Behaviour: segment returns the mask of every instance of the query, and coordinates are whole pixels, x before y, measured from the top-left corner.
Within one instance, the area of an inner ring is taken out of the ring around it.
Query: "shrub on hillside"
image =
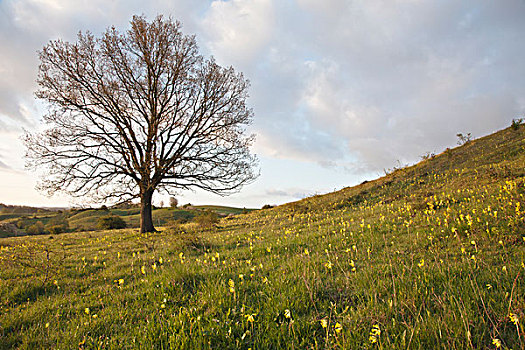
[[[97,223],[97,227],[100,229],[119,229],[126,228],[126,224],[124,220],[118,216],[113,215],[109,215],[109,216],[100,217]]]
[[[207,210],[203,212],[199,215],[194,218],[194,221],[199,224],[199,226],[206,228],[210,228],[214,226],[214,225],[218,223],[218,216],[215,212]]]
[[[44,226],[44,225],[41,221],[37,221],[36,223],[26,227],[25,230],[27,234],[34,235],[41,234],[45,233]]]
[[[50,225],[46,226],[47,231],[51,234],[57,234],[67,232],[69,228],[67,225],[63,224],[60,224],[56,225]]]
[[[63,233],[69,231],[69,224],[66,218],[63,214],[59,214],[49,220],[45,227],[46,231],[47,231],[52,234],[56,234]]]
[[[512,122],[511,126],[513,130],[518,130],[523,123],[524,123],[525,119],[523,118],[515,118],[517,119],[513,119]]]
[[[459,132],[456,136],[458,137],[458,141],[457,144],[461,146],[471,141],[472,140],[472,136],[471,133],[464,134],[460,133]]]
[[[431,159],[435,157],[435,153],[431,152],[428,152],[426,153],[421,156],[420,157],[422,161]]]
[[[31,223],[30,219],[26,216],[22,216],[16,221],[15,225],[20,229],[24,229],[31,224]]]

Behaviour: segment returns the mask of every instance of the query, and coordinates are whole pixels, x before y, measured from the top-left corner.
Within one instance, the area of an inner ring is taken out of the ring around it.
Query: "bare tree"
[[[140,16],[134,16],[129,31],[122,33],[111,27],[100,37],[80,32],[76,42],[52,41],[41,50],[37,97],[49,103],[49,112],[43,117],[48,128],[42,132],[24,135],[28,168],[46,169],[38,188],[50,194],[61,191],[77,197],[89,196],[92,200],[121,202],[133,198],[141,198],[141,233],[154,231],[151,208],[152,196],[155,189],[174,194],[177,190],[198,188],[214,193],[224,195],[238,191],[240,187],[254,180],[257,160],[249,151],[254,136],[246,135],[246,126],[252,122],[253,112],[246,105],[248,81],[231,67],[223,68],[212,59],[204,59],[198,52],[195,37],[181,34],[180,23],[160,16],[151,22]]]
[[[458,141],[457,144],[461,146],[471,141],[472,140],[472,136],[471,133],[464,134],[460,133],[459,132],[456,136],[458,137]]]

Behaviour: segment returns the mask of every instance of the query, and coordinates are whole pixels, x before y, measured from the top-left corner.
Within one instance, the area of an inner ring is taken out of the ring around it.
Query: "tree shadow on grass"
[[[15,305],[18,305],[27,302],[33,302],[37,300],[39,296],[50,296],[56,294],[58,290],[56,287],[46,283],[44,284],[40,282],[30,285],[25,284],[20,287],[16,287],[12,289],[10,295],[8,296],[8,300]]]

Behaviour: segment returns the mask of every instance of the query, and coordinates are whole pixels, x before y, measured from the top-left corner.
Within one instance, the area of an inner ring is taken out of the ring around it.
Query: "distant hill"
[[[258,209],[256,209],[238,208],[225,206],[209,205],[200,205],[198,206],[192,206],[192,208],[200,210],[209,210],[217,213],[218,215],[223,216],[245,214]]]
[[[97,208],[77,209],[39,208],[23,206],[12,206],[0,204],[0,223],[8,223],[13,225],[18,228],[16,235],[26,232],[28,228],[41,221],[43,228],[39,233],[51,233],[50,227],[64,226],[59,233],[63,231],[92,231],[98,229],[97,225],[99,218],[104,216],[113,215],[121,217],[126,223],[128,228],[136,228],[140,226],[140,209],[135,206],[127,209],[119,208]],[[225,206],[216,206],[210,205],[190,206],[175,208],[154,208],[152,213],[155,226],[162,226],[173,221],[186,222],[190,221],[201,212],[207,210],[217,213],[221,217],[232,215],[236,215],[249,212],[255,209],[236,208]],[[14,230],[3,230],[0,225],[0,237],[7,237],[13,235]]]
[[[10,216],[25,215],[29,214],[49,212],[54,211],[50,209],[26,206],[12,205],[7,205],[0,202],[0,220],[1,220]]]

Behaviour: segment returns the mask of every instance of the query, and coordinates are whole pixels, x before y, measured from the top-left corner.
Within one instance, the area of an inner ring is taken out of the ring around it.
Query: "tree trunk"
[[[152,214],[152,203],[151,205],[152,200],[153,190],[145,190],[141,192],[141,197],[140,195],[141,200],[140,223],[140,233],[150,232],[154,232],[156,231],[153,225]]]

